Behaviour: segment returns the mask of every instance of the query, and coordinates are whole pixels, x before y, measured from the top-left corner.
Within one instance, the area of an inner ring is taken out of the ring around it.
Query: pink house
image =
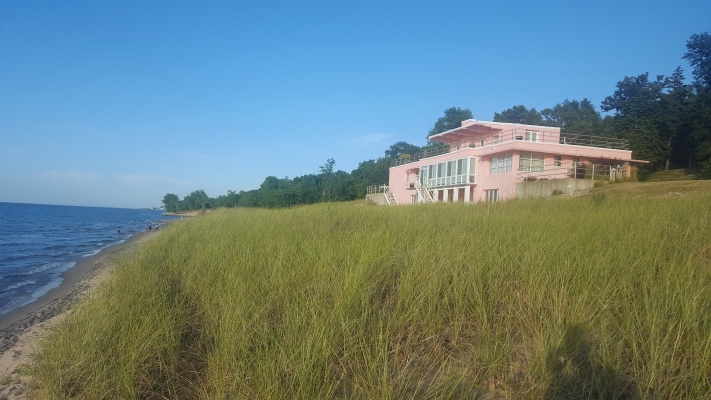
[[[388,204],[409,204],[433,202],[465,202],[494,201],[518,197],[537,196],[549,196],[553,194],[571,194],[592,188],[595,180],[614,180],[630,175],[631,164],[647,162],[633,159],[626,140],[584,135],[561,134],[560,128],[508,123],[487,122],[470,119],[462,122],[460,127],[429,137],[434,141],[441,142],[442,146],[411,157],[402,157],[394,162],[389,172],[389,184],[369,189],[369,193],[378,196]]]

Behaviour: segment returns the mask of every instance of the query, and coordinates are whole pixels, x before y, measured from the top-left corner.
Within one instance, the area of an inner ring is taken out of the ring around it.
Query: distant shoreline
[[[180,212],[165,212],[161,214],[164,216],[172,216],[189,217],[193,217],[201,215],[211,211],[208,209],[202,209],[200,210],[196,210]]]
[[[130,246],[137,244],[152,235],[151,231],[134,233],[123,242],[114,244],[103,249],[96,254],[79,260],[76,264],[61,274],[62,281],[59,286],[50,290],[45,294],[32,302],[0,315],[0,356],[13,346],[21,335],[35,325],[43,322],[70,309],[85,293],[89,285],[89,281],[102,271],[113,265],[114,256]],[[160,220],[164,224],[170,224],[173,220]]]

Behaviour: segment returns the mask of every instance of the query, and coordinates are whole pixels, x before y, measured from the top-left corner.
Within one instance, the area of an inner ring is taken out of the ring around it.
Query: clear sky
[[[336,159],[336,168],[351,172],[360,161],[377,158],[396,140],[424,145],[426,133],[450,106],[470,108],[477,119],[490,121],[495,113],[518,104],[541,109],[568,99],[588,98],[598,106],[622,78],[643,73],[670,75],[680,64],[690,79],[688,64],[681,58],[691,34],[711,31],[711,1],[560,1],[552,2],[286,1],[179,2],[171,1],[0,1],[0,201],[126,207],[156,206],[167,192],[183,196],[199,188],[214,197],[229,190],[253,190],[268,176],[291,177],[316,172],[328,157]]]

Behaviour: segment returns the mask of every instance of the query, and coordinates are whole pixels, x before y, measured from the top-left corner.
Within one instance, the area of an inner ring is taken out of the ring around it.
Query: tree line
[[[635,158],[651,162],[640,168],[640,176],[663,169],[696,167],[698,177],[711,179],[711,32],[692,35],[687,42],[683,57],[692,67],[693,82],[687,84],[683,69],[679,66],[668,76],[660,75],[650,78],[649,73],[625,77],[617,83],[614,93],[603,100],[598,109],[589,99],[566,100],[550,108],[545,108],[540,111],[519,104],[494,115],[493,121],[560,127],[562,133],[612,137],[628,140]],[[368,186],[386,183],[391,162],[395,159],[409,156],[436,145],[428,137],[460,126],[461,121],[472,118],[472,112],[465,108],[453,107],[446,110],[427,134],[428,142],[422,147],[401,141],[395,143],[387,149],[382,157],[361,162],[358,167],[350,172],[335,169],[335,160],[329,159],[319,169],[318,173],[289,178],[266,177],[258,189],[236,192],[231,190],[212,199],[202,190],[195,191],[181,199],[175,194],[165,194],[163,201],[167,211],[174,212],[221,207],[282,207],[332,201],[346,201],[364,198]]]

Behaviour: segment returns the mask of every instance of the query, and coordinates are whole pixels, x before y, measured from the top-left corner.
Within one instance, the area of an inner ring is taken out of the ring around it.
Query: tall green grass
[[[520,398],[710,398],[711,392],[711,196],[708,192],[669,196],[635,196],[602,193],[593,196],[516,201],[497,204],[384,207],[326,204],[284,210],[224,209],[171,227],[121,263],[103,289],[56,329],[43,344],[36,363],[37,395],[50,398],[393,398],[470,398],[481,395]]]

